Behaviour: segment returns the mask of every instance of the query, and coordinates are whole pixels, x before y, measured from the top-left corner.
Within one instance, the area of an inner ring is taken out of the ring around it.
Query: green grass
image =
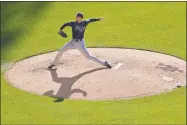
[[[66,21],[73,20],[76,12],[80,11],[85,14],[85,18],[94,17],[102,17],[106,18],[102,22],[98,22],[88,25],[86,33],[86,43],[88,47],[119,47],[136,48],[152,50],[174,55],[186,60],[186,12],[185,14],[186,6],[185,2],[100,2],[14,2],[1,2],[1,59],[2,63],[11,61],[15,61],[34,54],[58,49],[71,38],[71,29],[67,27],[64,31],[68,33],[68,39],[62,39],[57,33],[61,25]],[[1,120],[2,124],[29,124],[47,124],[88,123],[98,123],[143,124],[186,124],[186,94],[186,88],[181,88],[169,93],[148,97],[130,100],[110,101],[86,101],[66,100],[60,103],[54,103],[52,98],[34,95],[17,89],[10,86],[4,79],[4,72],[1,72],[1,109]]]

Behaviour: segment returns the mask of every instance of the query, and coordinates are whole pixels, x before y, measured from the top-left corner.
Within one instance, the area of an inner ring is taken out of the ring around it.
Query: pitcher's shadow
[[[74,89],[72,89],[72,85],[79,79],[85,75],[88,74],[101,70],[106,69],[108,68],[98,68],[94,69],[84,72],[72,77],[58,77],[58,75],[56,71],[56,69],[54,69],[50,70],[51,76],[52,76],[52,80],[57,83],[61,84],[61,85],[57,93],[56,94],[52,94],[55,92],[52,90],[50,90],[44,93],[43,95],[48,96],[55,98],[56,98],[58,99],[53,102],[60,102],[64,100],[65,98],[69,98],[72,94],[77,93],[82,93],[84,97],[85,96],[87,95],[87,92],[82,90],[78,88]]]

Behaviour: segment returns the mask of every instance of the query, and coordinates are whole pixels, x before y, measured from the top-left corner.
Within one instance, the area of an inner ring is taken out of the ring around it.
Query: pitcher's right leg
[[[95,56],[89,54],[89,53],[85,45],[84,40],[81,41],[76,43],[75,42],[75,47],[88,59],[98,63],[109,68],[112,68],[110,64],[106,61],[104,61],[95,57]]]
[[[59,62],[60,58],[64,52],[70,49],[74,49],[75,48],[73,44],[72,43],[72,39],[71,41],[67,43],[60,49],[52,63],[48,68],[49,69],[50,69],[55,66],[59,64],[57,63]]]

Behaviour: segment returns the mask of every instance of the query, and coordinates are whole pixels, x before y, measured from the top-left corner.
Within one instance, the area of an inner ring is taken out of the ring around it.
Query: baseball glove
[[[60,35],[65,38],[67,38],[67,34],[65,33],[61,30],[57,33]]]

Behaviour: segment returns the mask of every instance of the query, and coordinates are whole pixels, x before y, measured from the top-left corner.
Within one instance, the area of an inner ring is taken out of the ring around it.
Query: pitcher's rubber
[[[107,61],[112,64],[113,69],[108,69],[94,62],[88,60],[82,56],[80,52],[76,50],[70,50],[64,53],[61,58],[60,63],[57,67],[56,65],[57,70],[48,70],[48,67],[51,63],[55,56],[56,56],[57,52],[54,52],[43,54],[25,59],[14,64],[5,74],[5,76],[9,83],[14,86],[23,90],[41,95],[64,98],[78,99],[91,100],[98,100],[130,98],[143,96],[152,95],[172,90],[179,85],[184,86],[186,85],[186,62],[182,60],[175,57],[153,52],[129,49],[101,48],[88,48],[89,52],[99,58]]]

